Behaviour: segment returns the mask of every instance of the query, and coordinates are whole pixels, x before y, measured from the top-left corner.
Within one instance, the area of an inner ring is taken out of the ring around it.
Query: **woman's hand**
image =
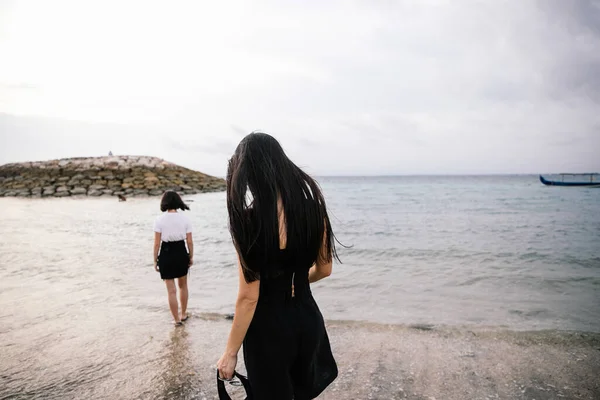
[[[188,266],[190,267],[192,266],[194,262],[193,261],[193,257],[191,257],[189,258],[189,262]]]
[[[158,262],[156,260],[154,263],[154,268],[156,272],[159,272]]]
[[[229,355],[226,351],[222,356],[218,362],[217,366],[219,373],[219,377],[225,380],[229,380],[233,378],[235,369],[237,364],[237,355]]]

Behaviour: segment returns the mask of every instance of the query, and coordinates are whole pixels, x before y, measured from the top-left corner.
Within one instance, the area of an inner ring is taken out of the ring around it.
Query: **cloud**
[[[599,158],[590,149],[600,147],[600,74],[600,8],[597,1],[480,2],[476,1],[318,2],[282,3],[265,0],[256,2],[208,3],[182,1],[167,9],[148,2],[97,3],[92,5],[79,2],[16,2],[1,12],[6,23],[0,37],[0,82],[16,86],[0,91],[0,111],[17,116],[50,116],[56,125],[60,119],[117,124],[121,142],[136,150],[138,131],[151,138],[143,143],[154,154],[163,154],[191,166],[223,175],[228,157],[242,137],[257,128],[275,135],[296,162],[320,174],[446,173],[528,172],[577,169],[600,170]],[[58,129],[42,131],[67,147],[72,145]],[[8,145],[12,153],[28,159],[30,149]],[[102,139],[96,129],[85,129],[90,138]],[[17,86],[25,81],[37,89]]]
[[[242,137],[250,133],[249,131],[242,128],[234,124],[232,124],[231,127],[232,130],[235,134],[240,136],[241,137]]]
[[[9,90],[14,89],[18,90],[19,89],[26,89],[24,90],[33,89],[37,89],[40,87],[37,85],[26,83],[1,83],[0,81],[0,88]]]
[[[200,155],[205,154],[231,155],[237,144],[229,140],[213,139],[209,140],[204,143],[192,143],[174,140],[175,139],[165,139],[165,143],[170,147],[175,150],[183,152],[192,153]]]

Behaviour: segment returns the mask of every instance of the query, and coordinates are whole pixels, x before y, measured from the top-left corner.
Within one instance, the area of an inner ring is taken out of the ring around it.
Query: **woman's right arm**
[[[320,253],[315,264],[310,268],[309,273],[309,282],[312,283],[316,282],[331,275],[332,269],[333,259],[332,255],[327,250],[327,227],[325,230],[323,237],[323,242],[320,251]]]
[[[237,363],[237,356],[254,315],[258,301],[260,289],[260,279],[250,283],[246,282],[241,265],[238,257],[239,282],[238,295],[236,303],[233,323],[230,332],[225,352],[223,354],[217,364],[219,372],[219,376],[225,379],[232,379]]]
[[[154,258],[153,256],[154,263],[154,267],[157,272],[159,271],[158,266],[157,264],[158,260],[159,251],[161,243],[161,233],[159,232],[155,232],[154,239],[154,253],[153,251]]]

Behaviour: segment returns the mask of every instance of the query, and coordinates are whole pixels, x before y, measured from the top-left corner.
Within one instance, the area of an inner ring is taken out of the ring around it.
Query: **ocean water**
[[[600,189],[554,188],[541,185],[536,176],[461,176],[446,177],[333,178],[323,180],[340,241],[353,247],[341,251],[344,264],[336,268],[338,276],[328,283],[321,296],[336,313],[335,317],[404,323],[501,325],[514,329],[547,329],[600,330]],[[351,307],[345,300],[347,296],[353,299]]]
[[[338,248],[343,264],[336,264],[331,277],[312,286],[325,319],[367,321],[379,323],[501,327],[516,330],[558,329],[600,332],[600,189],[543,187],[535,176],[496,176],[328,178],[319,179],[325,194],[336,236],[343,245]],[[111,197],[90,199],[0,199],[0,393],[0,398],[105,398],[115,391],[114,386],[101,387],[104,377],[111,376],[129,396],[111,398],[163,398],[164,370],[177,370],[172,349],[186,337],[172,337],[159,346],[143,335],[169,328],[170,319],[164,285],[152,266],[153,220],[159,213],[159,199],[131,199],[122,203]],[[235,256],[228,232],[224,192],[187,196],[191,209],[189,215],[194,225],[195,263],[190,276],[190,310],[193,315],[209,319],[233,312],[237,283]],[[126,376],[137,371],[146,380],[127,386]]]
[[[500,325],[515,329],[566,329],[600,331],[600,189],[543,187],[534,176],[461,176],[440,177],[321,178],[336,236],[344,246],[338,246],[342,264],[335,265],[332,277],[313,286],[326,318],[387,323],[466,324]],[[0,282],[2,307],[15,300],[23,285],[37,288],[35,296],[46,296],[61,287],[77,287],[91,292],[83,297],[90,301],[115,294],[115,301],[162,308],[164,298],[154,299],[155,293],[162,294],[162,284],[152,268],[152,222],[158,214],[159,199],[132,199],[122,204],[112,198],[31,200],[2,198],[0,202],[0,268],[3,278]],[[229,237],[224,192],[189,196],[196,248],[196,263],[191,272],[192,307],[203,312],[228,313],[232,311],[237,286],[234,250]]]

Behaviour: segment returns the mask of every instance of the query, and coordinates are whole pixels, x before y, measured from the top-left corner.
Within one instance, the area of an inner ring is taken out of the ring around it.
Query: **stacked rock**
[[[174,190],[184,194],[220,191],[225,190],[225,181],[154,157],[138,156],[110,156],[90,158],[75,158],[38,162],[13,163],[0,166],[0,197],[56,197],[79,196],[158,196],[163,194],[165,190]]]

